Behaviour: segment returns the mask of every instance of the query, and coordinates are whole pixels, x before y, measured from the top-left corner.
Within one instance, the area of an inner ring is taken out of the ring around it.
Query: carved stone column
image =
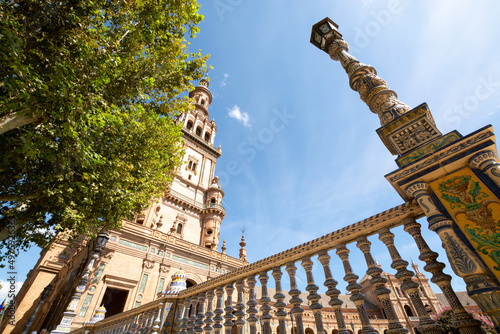
[[[315,284],[312,271],[313,263],[309,256],[302,257],[302,266],[305,270],[308,284],[305,290],[309,292],[307,299],[311,302],[309,306],[310,309],[313,313],[318,334],[324,333],[324,328],[321,314],[322,306],[319,302],[321,296],[316,291],[320,288]]]
[[[191,304],[191,312],[189,318],[188,317],[189,320],[187,324],[188,326],[187,334],[195,334],[196,319],[198,318],[196,317],[197,311],[197,307],[198,301],[197,296],[191,296],[190,300]]]
[[[340,257],[343,263],[345,274],[344,280],[349,283],[346,289],[352,293],[350,299],[356,306],[359,316],[362,325],[361,334],[378,334],[371,325],[365,308],[364,306],[365,296],[360,293],[360,290],[363,286],[356,282],[359,277],[353,273],[349,260],[349,251],[344,244],[338,244],[336,254]]]
[[[185,299],[179,299],[177,303],[177,308],[175,318],[175,323],[174,321],[175,326],[174,327],[175,333],[181,333],[182,327],[182,320],[184,311],[184,307]]]
[[[231,281],[231,283],[226,284],[225,288],[226,294],[226,306],[224,309],[224,317],[225,321],[224,324],[225,334],[231,334],[231,331],[234,324],[232,320],[234,317],[233,313],[234,309],[232,305],[232,300],[234,289],[234,285]]]
[[[297,329],[297,334],[304,334],[304,330],[302,318],[304,310],[301,306],[303,300],[299,297],[301,292],[298,288],[295,276],[297,269],[293,262],[288,262],[286,266],[286,270],[289,276],[290,280],[290,289],[289,294],[291,297],[290,302],[293,306],[291,311],[295,317],[295,321]]]
[[[480,327],[481,323],[473,318],[464,308],[454,291],[451,285],[451,276],[442,272],[446,264],[436,261],[438,253],[432,251],[421,234],[421,225],[416,222],[414,218],[410,217],[403,219],[404,230],[409,233],[414,239],[420,252],[419,259],[425,262],[424,270],[429,271],[432,275],[431,281],[439,286],[451,307],[455,316],[454,325],[464,334],[481,334],[482,332]]]
[[[248,316],[247,320],[249,324],[250,334],[256,334],[256,324],[258,320],[259,319],[255,316],[258,312],[257,308],[256,307],[258,303],[257,302],[255,298],[255,290],[256,280],[254,275],[250,275],[247,279],[247,283],[249,290],[248,302],[247,303],[248,308],[247,310]]]
[[[184,302],[184,315],[182,319],[181,332],[181,334],[187,334],[188,324],[189,320],[190,304],[191,306],[190,298],[186,298]]]
[[[236,284],[237,294],[237,300],[235,316],[238,318],[235,322],[236,326],[237,326],[238,334],[243,334],[245,322],[244,318],[246,314],[245,313],[245,305],[243,301],[243,297],[244,281],[242,280],[238,280]]]
[[[269,304],[271,300],[268,296],[267,284],[268,280],[267,271],[262,271],[259,275],[259,280],[261,284],[262,294],[261,292],[262,297],[259,301],[262,305],[260,309],[262,313],[261,318],[262,323],[263,321],[263,325],[262,334],[271,334],[271,329],[270,322],[273,316],[270,314],[271,308]]]
[[[383,271],[380,267],[378,267],[374,260],[370,250],[371,242],[364,235],[357,238],[357,247],[363,252],[368,268],[366,274],[371,276],[370,284],[375,287],[374,293],[381,302],[389,323],[387,334],[395,334],[406,333],[409,331],[404,328],[399,321],[391,302],[390,297],[391,290],[385,287],[387,279],[381,275]]]
[[[214,333],[217,334],[221,334],[223,326],[221,322],[225,319],[221,316],[224,312],[223,307],[223,300],[224,290],[223,286],[219,286],[216,290],[217,302],[216,308],[214,312],[215,313],[214,322],[215,320],[214,329]]]
[[[478,153],[471,157],[469,161],[469,166],[474,169],[479,169],[485,174],[494,182],[495,182],[498,187],[500,187],[500,165],[498,162],[498,157],[494,151],[484,151]]]
[[[205,322],[204,320],[205,325],[204,330],[205,334],[211,334],[214,328],[212,326],[214,322],[213,317],[214,317],[213,308],[213,301],[215,296],[215,292],[214,289],[211,289],[207,290],[207,310],[205,314]]]
[[[497,282],[489,277],[488,270],[476,254],[469,249],[458,236],[453,229],[453,222],[445,217],[438,209],[428,192],[428,184],[424,182],[417,182],[410,185],[405,191],[409,196],[414,197],[423,209],[429,223],[429,229],[437,233],[442,241],[452,269],[456,275],[462,277],[467,285],[467,293],[492,320],[495,326],[495,331],[500,332],[500,287]]]
[[[161,321],[162,323],[161,318],[162,310],[164,305],[161,301],[158,305],[157,315],[153,321],[152,332],[151,334],[158,334],[159,329],[160,331]]]
[[[340,295],[341,291],[336,288],[338,282],[333,278],[330,267],[330,260],[331,258],[326,250],[320,250],[318,258],[323,267],[325,275],[325,280],[324,284],[328,289],[325,294],[330,297],[329,305],[334,309],[337,324],[338,330],[339,328],[338,334],[350,334],[346,327],[343,314],[341,308],[343,301],[337,297]]]
[[[284,302],[285,296],[282,292],[282,288],[281,283],[282,273],[280,267],[273,267],[272,275],[275,281],[276,290],[276,294],[273,296],[276,301],[274,305],[276,309],[275,313],[279,323],[279,334],[286,334],[286,321],[287,312],[283,310],[286,306],[286,303]]]
[[[205,323],[204,320],[205,316],[204,312],[204,308],[206,297],[206,292],[202,292],[198,294],[198,302],[199,306],[198,309],[197,318],[195,322],[195,332],[199,334],[204,332],[202,331],[204,331],[203,327]]]
[[[419,317],[419,324],[417,327],[422,333],[437,334],[442,333],[441,326],[431,319],[426,310],[419,294],[419,284],[412,280],[414,273],[407,269],[408,262],[402,259],[394,244],[394,234],[389,229],[385,227],[379,230],[379,238],[387,247],[393,261],[391,267],[397,270],[395,277],[402,282],[401,289],[407,293]]]

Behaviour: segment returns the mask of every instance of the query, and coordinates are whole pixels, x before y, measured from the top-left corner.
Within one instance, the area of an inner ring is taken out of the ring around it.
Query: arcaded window
[[[191,130],[193,127],[193,123],[190,119],[187,123],[187,126],[186,126],[188,130]]]

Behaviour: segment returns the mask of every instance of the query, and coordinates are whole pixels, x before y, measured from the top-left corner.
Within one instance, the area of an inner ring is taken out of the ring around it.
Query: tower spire
[[[243,261],[247,261],[246,254],[246,250],[245,248],[246,244],[245,240],[244,235],[245,228],[242,228],[242,234],[241,241],[239,244],[241,248],[240,247],[239,258]]]

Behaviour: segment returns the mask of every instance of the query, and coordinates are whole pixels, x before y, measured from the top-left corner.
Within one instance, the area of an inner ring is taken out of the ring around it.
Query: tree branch
[[[24,126],[31,123],[35,122],[41,118],[40,114],[36,113],[31,116],[27,116],[19,112],[13,112],[0,117],[0,135],[11,130]]]

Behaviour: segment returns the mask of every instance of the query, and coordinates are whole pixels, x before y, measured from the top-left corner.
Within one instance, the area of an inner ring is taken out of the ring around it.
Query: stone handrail
[[[423,216],[423,212],[419,206],[414,200],[385,211],[353,224],[292,248],[237,269],[228,273],[209,280],[183,291],[179,295],[180,298],[185,298],[232,281],[245,278],[250,275],[269,270],[276,266],[282,266],[289,262],[295,262],[305,256],[317,254],[321,250],[329,250],[342,243],[347,244],[353,241],[358,237],[362,235],[367,236],[377,233],[380,228],[393,228],[402,224],[402,219],[411,216],[417,219]]]

